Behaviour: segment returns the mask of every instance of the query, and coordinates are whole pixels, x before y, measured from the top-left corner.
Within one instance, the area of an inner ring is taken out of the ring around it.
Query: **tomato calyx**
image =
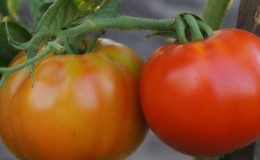
[[[213,34],[213,31],[201,18],[194,14],[190,13],[184,13],[177,15],[175,18],[175,27],[178,41],[183,44],[190,42],[197,41],[205,39],[209,37]]]

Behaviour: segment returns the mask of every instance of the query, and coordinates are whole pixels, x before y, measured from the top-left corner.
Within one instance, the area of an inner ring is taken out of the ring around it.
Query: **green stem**
[[[34,63],[40,60],[44,57],[49,53],[51,52],[51,47],[47,47],[42,54],[40,54],[30,59],[19,65],[9,68],[0,68],[0,72],[5,73],[10,72],[14,72],[21,69],[26,67],[33,63]]]
[[[139,18],[127,16],[120,16],[120,17],[104,19],[92,20],[87,20],[82,24],[70,29],[60,32],[58,36],[64,36],[68,37],[73,36],[77,34],[83,33],[87,33],[108,29],[112,29],[131,30],[141,30],[139,29],[153,30],[160,31],[167,30],[165,31],[174,30],[173,23],[174,25],[174,19],[162,19],[164,20],[153,19]]]
[[[31,55],[26,62],[10,68],[0,68],[0,73],[2,73],[2,78],[0,82],[0,88],[4,82],[11,73],[31,65],[31,72],[33,72],[33,67],[34,63],[38,61],[48,54],[52,50],[60,52],[64,50],[63,44],[65,43],[67,39],[73,36],[99,31],[110,29],[133,30],[152,30],[160,32],[165,32],[177,33],[179,39],[183,39],[182,43],[186,43],[190,39],[190,35],[186,35],[186,31],[191,32],[191,41],[201,40],[210,36],[212,32],[210,28],[199,19],[195,17],[191,14],[181,14],[180,19],[181,25],[178,25],[178,15],[176,19],[162,19],[164,20],[153,19],[139,18],[127,16],[123,16],[112,18],[91,20],[91,19],[86,20],[85,22],[75,27],[65,30],[56,30],[45,32],[40,32],[35,35],[30,41],[26,43],[21,45],[13,40],[11,36],[9,38],[11,42],[12,40],[14,45],[28,51],[26,53]],[[42,47],[49,39],[56,37],[56,40],[47,44],[47,47],[42,54],[40,54],[34,57],[36,51]]]
[[[40,60],[47,55],[52,51],[52,49],[51,45],[47,45],[46,49],[40,54],[28,60],[23,63],[13,67],[7,68],[0,68],[0,72],[2,73],[2,77],[0,81],[0,88],[2,87],[5,81],[6,81],[10,74],[14,72],[24,68]]]
[[[192,35],[192,41],[201,40],[208,37],[212,35],[212,31],[211,28],[201,21],[197,19],[190,14],[183,14],[184,18],[181,16],[176,16],[175,20],[173,19],[165,19],[161,20],[153,19],[140,18],[125,16],[107,19],[89,20],[82,24],[73,28],[62,31],[58,33],[57,37],[69,37],[77,35],[75,34],[88,33],[108,29],[134,30],[140,30],[147,29],[145,30],[165,31],[169,31],[176,32],[178,36],[179,41],[182,43],[186,43],[188,42],[185,36],[185,30],[186,26],[185,23],[188,25]],[[202,34],[201,31],[206,33],[205,38]],[[184,21],[185,19],[185,22],[181,22]]]
[[[202,16],[205,22],[214,30],[219,29],[222,22],[225,16],[227,11],[231,5],[233,1],[234,0],[206,0],[205,6],[204,7]]]

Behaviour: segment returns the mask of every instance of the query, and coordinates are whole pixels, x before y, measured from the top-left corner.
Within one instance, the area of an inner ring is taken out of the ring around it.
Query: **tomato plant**
[[[224,29],[215,32],[213,36],[205,40],[183,44],[173,43],[163,46],[152,54],[144,68],[141,78],[140,92],[142,105],[145,117],[152,130],[165,142],[172,147],[180,151],[191,155],[200,156],[211,156],[218,155],[233,151],[248,145],[257,139],[260,134],[260,49],[260,39],[256,36],[248,32],[237,29]]]
[[[1,120],[0,132],[3,140],[7,146],[18,158],[30,160],[44,160],[49,159],[70,160],[74,159],[78,160],[95,159],[121,159],[131,153],[142,141],[147,131],[147,126],[141,111],[138,94],[139,78],[140,72],[143,62],[133,50],[123,45],[107,40],[101,39],[98,42],[92,53],[79,55],[65,54],[67,55],[57,55],[51,54],[35,64],[34,81],[33,88],[30,74],[27,68],[17,71],[9,77],[0,92],[0,122]],[[18,55],[10,65],[13,66],[21,63],[27,59],[23,56]]]
[[[138,56],[125,46],[110,43],[98,42],[93,54],[56,56],[50,52],[55,51],[57,55],[70,53],[79,54],[82,50],[78,48],[78,44],[88,37],[90,39],[95,39],[101,36],[109,29],[132,30],[153,30],[152,35],[160,35],[176,39],[181,43],[206,39],[212,35],[212,29],[197,15],[185,12],[178,14],[174,18],[162,19],[152,19],[118,15],[120,8],[121,0],[50,0],[34,0],[28,2],[32,19],[31,23],[24,23],[18,13],[20,6],[19,0],[5,0],[0,3],[0,17],[2,30],[0,30],[0,41],[2,48],[0,55],[0,89],[0,133],[6,146],[19,158],[28,160],[49,159],[121,159],[132,152],[136,148],[143,138],[147,129],[146,123],[140,109],[138,90],[139,82],[139,76],[143,63]],[[214,29],[219,27],[221,21],[232,0],[211,0],[205,2],[204,18]],[[200,150],[204,149],[204,142],[200,145],[192,145]],[[25,51],[13,59],[13,57],[17,54],[17,50]],[[13,61],[9,67],[7,65],[12,58]],[[22,35],[29,35],[25,38],[20,39]],[[35,54],[43,48],[40,54]],[[254,126],[248,130],[254,131]],[[168,124],[162,122],[162,126]]]

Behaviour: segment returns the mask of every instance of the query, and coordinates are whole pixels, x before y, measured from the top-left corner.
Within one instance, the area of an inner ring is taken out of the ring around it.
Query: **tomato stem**
[[[28,66],[31,66],[31,72],[33,72],[33,67],[34,63],[40,60],[50,52],[54,50],[59,52],[64,50],[64,45],[69,45],[65,43],[71,37],[109,29],[132,30],[153,30],[159,32],[169,33],[177,38],[180,43],[186,43],[190,41],[195,41],[204,39],[212,35],[212,31],[210,27],[205,23],[197,16],[193,14],[189,13],[184,13],[176,16],[176,18],[157,20],[159,19],[151,19],[135,17],[127,16],[119,16],[114,18],[94,19],[86,19],[83,23],[65,30],[59,29],[61,30],[56,29],[44,32],[40,32],[36,33],[30,41],[23,44],[20,44],[14,41],[10,35],[9,36],[10,41],[14,47],[22,49],[27,50],[28,60],[22,64],[9,68],[0,68],[0,73],[2,74],[2,78],[0,82],[0,88],[4,82],[11,73]],[[35,56],[35,52],[47,43],[47,47],[43,53]],[[51,42],[47,42],[51,39],[55,39]]]
[[[222,23],[227,11],[230,7],[233,1],[234,0],[207,0],[204,7],[203,11],[202,16],[205,22],[210,26],[211,26],[213,30],[220,28],[221,23]]]
[[[121,17],[111,18],[93,20],[89,19],[87,20],[83,23],[75,27],[59,32],[57,36],[63,36],[67,37],[75,35],[81,33],[89,33],[106,29],[110,29],[131,30],[141,30],[139,29],[145,30],[143,29],[148,30],[165,31],[174,30],[173,23],[174,23],[174,19],[164,19],[160,20],[154,19],[139,18],[127,16],[119,16]]]
[[[180,16],[177,15],[175,19],[167,19],[159,20],[153,19],[139,18],[127,16],[122,16],[114,18],[105,19],[91,20],[87,20],[82,24],[70,29],[68,29],[58,33],[58,37],[62,36],[67,37],[73,36],[80,33],[88,33],[102,30],[107,29],[111,29],[132,30],[139,30],[141,29],[161,31],[169,31],[176,32],[178,36],[177,39],[182,43],[186,43],[188,42],[187,38],[183,38],[186,36],[186,31],[189,30],[191,34],[191,41],[195,41],[210,37],[213,33],[211,28],[205,23],[200,19],[197,18],[197,16],[187,13],[183,14],[180,14]],[[206,33],[204,37],[203,35],[204,31]]]
[[[46,49],[42,52],[44,53],[39,54],[36,56],[30,59],[23,63],[13,67],[7,68],[0,68],[0,73],[1,71],[2,75],[0,82],[0,87],[1,89],[3,85],[11,73],[12,73],[16,71],[24,68],[31,65],[32,64],[40,60],[47,55],[53,50],[51,47],[51,45],[48,45]]]

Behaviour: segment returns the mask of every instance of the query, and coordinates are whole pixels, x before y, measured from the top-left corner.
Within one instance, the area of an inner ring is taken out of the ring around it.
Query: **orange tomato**
[[[11,152],[21,159],[32,160],[76,160],[97,159],[101,160],[110,159],[121,159],[125,157],[135,150],[145,137],[147,130],[147,126],[141,111],[138,94],[139,80],[140,73],[143,63],[139,56],[131,49],[125,46],[105,39],[101,39],[92,53],[80,55],[57,55],[51,54],[36,64],[34,75],[34,83],[33,88],[31,77],[27,69],[23,69],[16,72],[10,76],[0,91],[0,131],[2,139]],[[23,55],[13,61],[11,67],[26,61]]]

